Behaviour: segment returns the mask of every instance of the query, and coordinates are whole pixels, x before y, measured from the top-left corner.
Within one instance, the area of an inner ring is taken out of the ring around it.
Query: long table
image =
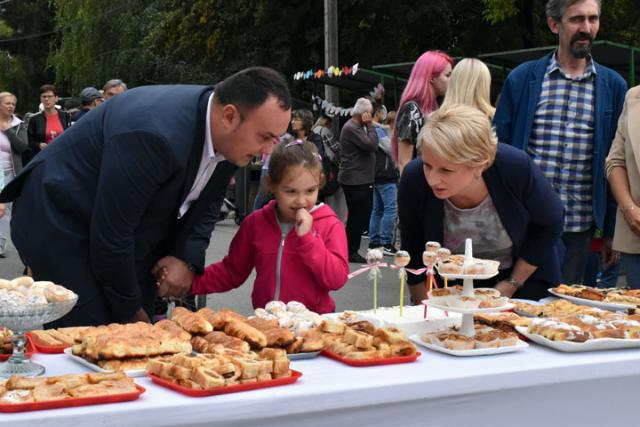
[[[292,368],[303,372],[303,377],[294,385],[202,398],[191,398],[153,384],[148,378],[136,378],[136,382],[147,389],[138,401],[13,414],[0,414],[0,425],[17,427],[80,426],[278,426],[418,426],[545,426],[566,425],[573,426],[638,425],[638,391],[640,387],[640,349],[567,354],[532,345],[526,349],[516,353],[479,357],[455,357],[421,349],[422,355],[416,363],[375,367],[353,368],[323,357],[292,363]],[[63,355],[37,355],[32,358],[47,367],[47,376],[87,370]]]

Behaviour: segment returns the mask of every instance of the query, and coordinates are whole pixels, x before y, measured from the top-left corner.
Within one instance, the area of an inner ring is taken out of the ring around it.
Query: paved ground
[[[350,280],[343,289],[333,294],[337,307],[337,312],[349,309],[359,310],[373,308],[373,285],[369,282],[365,273]],[[207,297],[207,305],[213,308],[227,307],[246,314],[252,310],[250,295],[255,274],[253,273],[244,285],[232,291],[222,294],[212,294]],[[230,242],[238,227],[230,220],[225,220],[217,225],[211,240],[211,244],[207,250],[206,259],[207,264],[221,259],[227,252]],[[384,269],[382,279],[379,284],[378,306],[386,306],[399,305],[399,285],[396,271]],[[0,277],[11,278],[21,275],[23,267],[18,258],[15,248],[11,245],[7,251],[7,258],[0,258]],[[368,244],[368,240],[363,239],[362,245],[364,249]],[[350,265],[352,271],[358,268],[357,264]],[[406,298],[408,303],[407,291],[404,293]],[[392,257],[385,257],[389,262]],[[360,251],[364,254],[366,250]]]

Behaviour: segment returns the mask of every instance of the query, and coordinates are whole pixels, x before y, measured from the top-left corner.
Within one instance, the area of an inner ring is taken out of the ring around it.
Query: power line
[[[10,42],[24,40],[38,38],[57,33],[54,31],[50,31],[48,32],[40,33],[36,34],[32,34],[20,37],[13,38],[9,39],[0,39],[0,43],[8,43]]]

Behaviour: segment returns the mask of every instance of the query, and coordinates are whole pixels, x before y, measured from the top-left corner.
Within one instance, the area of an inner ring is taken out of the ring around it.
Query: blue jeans
[[[635,254],[621,253],[621,262],[622,266],[625,271],[627,280],[627,284],[630,288],[635,289],[640,289],[640,255]]]
[[[389,183],[387,184],[375,184],[373,187],[373,202],[372,211],[369,224],[369,232],[370,242],[385,245],[392,243],[393,228],[397,218],[397,183]]]

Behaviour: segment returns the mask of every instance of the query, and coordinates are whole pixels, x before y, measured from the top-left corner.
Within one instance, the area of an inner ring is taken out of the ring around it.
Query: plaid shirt
[[[593,62],[589,60],[584,73],[575,77],[568,75],[559,65],[554,54],[546,70],[542,85],[540,97],[534,117],[528,151],[533,160],[540,166],[543,172],[559,195],[566,208],[564,232],[586,231],[593,226],[592,196],[592,169],[594,126],[594,92],[596,71]]]

